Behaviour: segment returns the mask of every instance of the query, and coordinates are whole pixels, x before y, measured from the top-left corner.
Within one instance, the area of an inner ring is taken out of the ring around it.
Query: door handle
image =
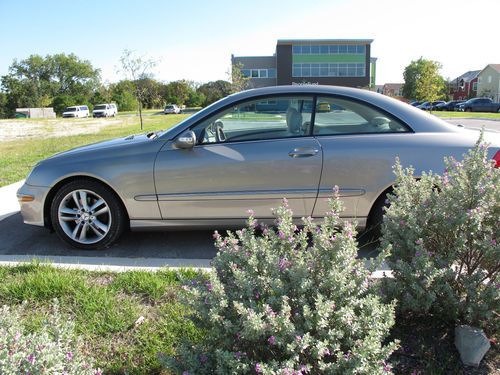
[[[295,158],[310,157],[316,155],[319,151],[318,149],[306,147],[307,148],[296,148],[290,151],[288,154],[290,157]]]

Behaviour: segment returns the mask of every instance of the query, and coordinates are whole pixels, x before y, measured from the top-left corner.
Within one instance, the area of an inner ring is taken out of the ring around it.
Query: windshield
[[[106,109],[106,105],[98,105],[94,107],[94,110],[102,110]]]
[[[175,107],[172,105],[168,105],[167,104],[166,109],[172,109]]]
[[[72,112],[76,111],[76,107],[67,107],[65,110],[65,112]]]

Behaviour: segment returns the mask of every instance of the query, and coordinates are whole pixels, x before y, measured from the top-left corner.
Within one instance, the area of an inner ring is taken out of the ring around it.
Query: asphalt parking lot
[[[133,265],[148,267],[159,267],[165,265],[184,267],[208,267],[210,261],[216,253],[212,237],[212,231],[172,231],[150,232],[133,232],[125,234],[117,244],[108,249],[100,251],[83,251],[75,249],[65,244],[54,234],[43,228],[24,225],[20,213],[15,211],[17,203],[15,193],[8,195],[0,193],[0,208],[12,207],[5,216],[0,211],[0,262],[14,262],[38,258],[56,261],[63,259],[71,263],[85,263],[86,260],[92,263],[128,266]],[[448,120],[456,124],[461,124],[469,128],[479,129],[483,126],[490,130],[500,132],[500,121],[496,121],[461,119]],[[369,246],[361,251],[360,256],[374,255],[374,248]]]

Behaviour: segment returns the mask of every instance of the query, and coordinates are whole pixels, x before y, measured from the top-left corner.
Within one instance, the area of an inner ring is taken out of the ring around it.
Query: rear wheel
[[[382,232],[381,233],[383,219],[386,207],[388,207],[387,199],[387,195],[390,191],[379,196],[373,205],[370,211],[365,231],[363,234],[363,242],[378,242],[380,239]]]
[[[114,193],[106,186],[96,181],[83,179],[70,182],[62,187],[56,194],[51,205],[51,219],[53,227],[58,235],[62,240],[75,247],[86,250],[102,249],[108,247],[116,241],[124,231],[126,224],[126,215],[121,203]]]

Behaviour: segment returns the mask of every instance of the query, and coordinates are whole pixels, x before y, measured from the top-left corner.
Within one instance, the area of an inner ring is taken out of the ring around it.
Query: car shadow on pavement
[[[138,258],[212,259],[216,253],[212,236],[212,231],[166,231],[144,232],[126,232],[116,244],[107,249],[90,251],[76,249],[66,244],[59,239],[57,235],[44,228],[24,224],[20,212],[5,219],[0,222],[0,255],[21,255],[48,256],[115,257]]]
[[[91,251],[75,249],[59,239],[57,235],[44,228],[24,224],[20,212],[0,221],[0,257],[14,255],[28,255],[34,257],[68,256],[81,257],[122,258],[191,259],[211,260],[216,254],[216,250],[212,236],[213,231],[165,231],[143,232],[129,232],[124,234],[119,241],[108,249]],[[364,246],[359,253],[360,257],[372,257],[378,252],[374,246]]]

